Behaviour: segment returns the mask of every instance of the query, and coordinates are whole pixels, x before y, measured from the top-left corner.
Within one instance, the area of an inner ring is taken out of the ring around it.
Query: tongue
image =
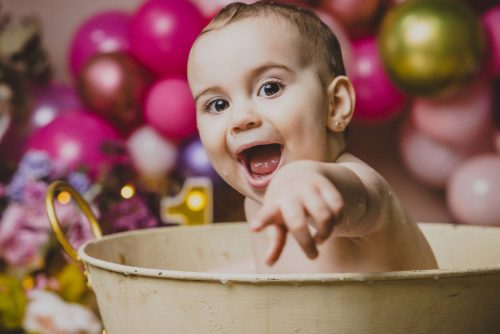
[[[252,174],[263,175],[269,174],[273,172],[278,166],[280,159],[280,149],[279,145],[265,145],[254,148],[248,158],[248,162],[249,168]]]

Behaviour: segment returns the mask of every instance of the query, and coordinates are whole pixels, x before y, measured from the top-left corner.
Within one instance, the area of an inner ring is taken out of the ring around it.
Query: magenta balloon
[[[117,146],[122,144],[120,137],[114,129],[105,121],[101,118],[89,112],[79,111],[75,111],[60,116],[44,127],[35,132],[28,141],[27,150],[31,149],[42,150],[46,152],[51,158],[67,168],[71,170],[80,167],[84,167],[88,168],[90,175],[95,176],[109,167],[113,162],[117,161],[116,150]],[[110,150],[116,154],[106,154]]]
[[[500,5],[496,5],[498,6],[492,8],[485,13],[482,20],[487,32],[489,44],[489,68],[492,74],[500,77]]]
[[[98,14],[87,19],[77,30],[71,42],[69,54],[69,63],[71,72],[75,77],[88,58],[97,53],[120,52],[128,52],[129,48],[129,39],[128,34],[131,15],[125,12],[119,11],[107,11]]]
[[[417,128],[433,139],[447,145],[462,149],[468,149],[480,144],[480,142],[489,138],[493,130],[492,119],[493,91],[490,82],[485,80],[479,80],[474,83],[453,96],[449,98],[437,100],[416,99],[412,107],[411,115]]]
[[[352,76],[354,87],[356,91],[356,107],[354,116],[356,119],[368,121],[384,121],[392,117],[401,111],[406,101],[406,96],[393,85],[385,71],[378,52],[376,41],[374,37],[368,37],[354,42],[355,65],[354,72]]]
[[[436,188],[444,188],[449,176],[454,169],[458,167],[459,163],[466,159],[470,153],[459,151],[435,141],[416,129],[410,124],[405,124],[403,128],[400,144],[400,153],[405,166],[415,178],[425,185]]]
[[[130,35],[131,51],[134,56],[157,75],[163,75],[169,73],[186,73],[188,53],[194,41],[203,28],[205,20],[201,13],[192,3],[185,0],[149,0],[142,5],[133,17],[130,28]]]
[[[34,102],[31,108],[29,121],[30,125],[30,133],[48,124],[60,115],[77,110],[82,108],[82,104],[75,90],[71,87],[57,83],[53,83],[44,86],[36,87],[34,94]]]
[[[462,164],[454,171],[449,181],[447,188],[447,200],[449,208],[453,216],[461,223],[479,225],[493,225],[500,226],[500,155],[480,155],[466,161]]]
[[[143,109],[145,121],[166,138],[178,141],[189,137],[196,133],[196,115],[195,104],[187,82],[183,77],[172,76],[161,79],[152,85],[146,97],[145,105]]]

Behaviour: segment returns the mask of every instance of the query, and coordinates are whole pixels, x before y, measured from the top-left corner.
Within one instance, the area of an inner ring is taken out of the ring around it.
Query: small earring
[[[335,126],[338,130],[342,130],[344,126],[344,122],[337,121],[335,122]]]

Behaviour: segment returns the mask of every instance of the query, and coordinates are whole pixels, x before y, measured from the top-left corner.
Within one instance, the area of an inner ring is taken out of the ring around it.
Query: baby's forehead
[[[272,52],[277,56],[298,57],[305,61],[321,61],[319,57],[313,57],[314,53],[306,36],[303,35],[293,22],[279,16],[270,14],[261,14],[258,16],[246,17],[220,25],[215,28],[201,34],[195,42],[192,49],[190,57],[198,60],[212,56],[222,55],[222,53],[230,53],[232,49],[238,48],[245,49],[245,40],[252,44],[252,50],[248,50],[247,57],[252,57],[259,51],[266,50]],[[278,49],[283,50],[286,54],[276,52]]]

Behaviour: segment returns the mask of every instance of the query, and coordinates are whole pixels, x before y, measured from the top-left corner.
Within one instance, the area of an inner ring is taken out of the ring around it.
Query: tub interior
[[[87,243],[83,250],[85,254],[96,259],[112,263],[144,268],[196,272],[200,272],[240,261],[251,256],[249,233],[245,223],[217,223],[212,225],[192,227],[166,227],[122,233],[109,236]],[[496,267],[500,265],[500,228],[445,224],[437,223],[419,223],[420,227],[431,245],[438,261],[440,269],[461,270],[468,270],[486,267]]]

